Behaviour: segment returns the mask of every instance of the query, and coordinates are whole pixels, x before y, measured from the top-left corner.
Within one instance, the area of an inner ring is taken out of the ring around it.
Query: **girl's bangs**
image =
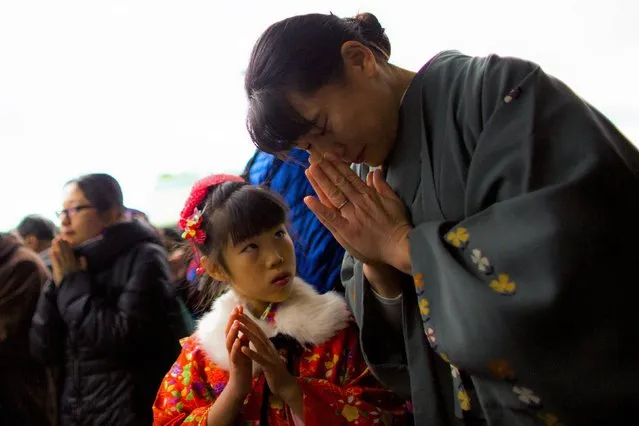
[[[226,242],[229,236],[233,245],[246,241],[287,222],[288,209],[284,201],[277,195],[267,190],[258,187],[246,186],[233,195],[222,210],[216,213],[214,221],[214,232],[220,235],[227,235]]]

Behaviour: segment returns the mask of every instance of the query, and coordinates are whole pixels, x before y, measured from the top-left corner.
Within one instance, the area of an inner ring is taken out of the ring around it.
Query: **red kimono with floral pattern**
[[[296,326],[305,322],[307,329],[322,319],[322,315],[330,322],[346,326],[335,331],[333,336],[319,344],[309,345],[308,338],[302,338],[306,344],[294,361],[299,384],[303,395],[303,422],[306,426],[351,425],[403,425],[406,417],[405,403],[392,393],[382,388],[369,371],[360,350],[358,331],[353,322],[340,320],[334,312],[319,313],[320,317],[309,310],[309,305],[300,304],[299,315],[282,315],[281,327],[278,328],[278,314],[285,310],[281,307],[274,313],[274,330],[270,330],[270,334],[281,334],[284,330],[289,335],[294,334]],[[155,425],[206,425],[208,411],[226,386],[229,378],[228,369],[222,367],[211,358],[221,357],[220,347],[226,352],[225,346],[218,341],[212,342],[205,337],[211,333],[219,334],[227,309],[220,309],[217,301],[211,314],[218,317],[214,325],[205,317],[198,327],[196,334],[182,341],[183,351],[163,380],[153,407]],[[263,374],[255,366],[252,390],[247,397],[235,423],[246,425],[260,425],[260,419],[266,417],[269,425],[294,425],[295,421],[291,411],[280,398],[270,393]],[[323,295],[311,295],[320,310]],[[226,300],[230,312],[237,296],[231,295],[231,301]],[[255,321],[267,332],[268,323]],[[297,286],[308,286],[297,278]],[[330,295],[334,306],[337,295]],[[302,293],[308,292],[308,288],[301,287]],[[286,321],[293,325],[287,329]]]

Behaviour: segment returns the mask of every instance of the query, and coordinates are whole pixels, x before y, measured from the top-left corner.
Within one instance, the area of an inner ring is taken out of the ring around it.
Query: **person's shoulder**
[[[445,50],[439,52],[428,60],[416,74],[416,79],[437,76],[439,73],[448,74],[452,71],[462,69],[472,62],[473,57],[456,50]]]
[[[138,275],[138,278],[144,278],[140,275],[141,271],[161,271],[168,279],[169,273],[169,265],[167,252],[164,247],[157,243],[152,241],[135,243],[126,253],[118,258],[112,266],[117,269],[122,268],[130,276]]]
[[[179,357],[184,361],[195,361],[211,366],[215,365],[211,361],[206,352],[196,333],[194,333],[179,340],[181,347],[181,353]]]
[[[174,376],[174,378],[183,378],[183,372],[186,367],[190,365],[190,368],[195,368],[202,377],[206,376],[206,381],[211,380],[214,382],[224,382],[228,380],[229,374],[225,369],[214,363],[205,350],[196,334],[180,339],[181,351],[176,361],[171,369],[168,373],[169,376]]]
[[[497,54],[491,54],[483,59],[483,64],[486,82],[507,82],[512,85],[512,80],[516,81],[524,78],[530,74],[541,70],[541,67],[536,63],[532,61],[516,57],[508,56],[501,56]]]
[[[245,172],[247,179],[251,184],[258,185],[262,184],[266,178],[269,170],[274,164],[278,160],[277,157],[272,154],[263,151],[257,150],[247,165]]]
[[[201,350],[200,342],[196,334],[194,333],[189,336],[181,339],[180,338],[179,342],[182,348],[182,352],[187,353],[199,353]]]
[[[143,259],[147,261],[155,259],[159,261],[165,261],[167,258],[167,254],[165,249],[162,245],[157,242],[153,241],[142,241],[133,245],[130,251],[132,255],[135,255],[135,257]]]
[[[328,347],[334,347],[337,342],[341,343],[337,346],[342,346],[346,347],[354,344],[358,344],[360,331],[354,319],[351,314],[347,322],[346,326],[336,331],[332,337],[322,344]]]
[[[418,73],[418,75],[440,83],[450,79],[457,79],[463,82],[467,82],[469,78],[475,77],[480,78],[490,78],[492,75],[502,73],[513,73],[530,72],[539,68],[539,65],[531,61],[516,57],[508,56],[504,56],[494,53],[483,56],[472,56],[461,52],[457,50],[446,50],[439,53],[429,60]]]
[[[48,276],[48,269],[43,261],[39,255],[27,247],[23,245],[19,245],[16,249],[14,253],[14,262],[26,265],[35,272],[43,276]]]

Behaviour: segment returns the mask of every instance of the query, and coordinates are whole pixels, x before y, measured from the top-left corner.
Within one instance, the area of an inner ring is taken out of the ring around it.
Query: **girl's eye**
[[[258,249],[258,246],[255,244],[254,243],[247,245],[242,251],[242,253],[246,252],[250,252]]]
[[[283,230],[279,230],[275,233],[275,237],[279,239],[280,239],[286,236],[286,232]]]

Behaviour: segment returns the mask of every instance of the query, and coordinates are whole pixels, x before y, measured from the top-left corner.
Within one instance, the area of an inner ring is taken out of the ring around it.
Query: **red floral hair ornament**
[[[193,246],[197,266],[196,273],[200,275],[204,273],[204,271],[196,244],[203,244],[206,240],[207,236],[205,231],[201,229],[202,217],[205,209],[199,211],[198,207],[206,197],[210,188],[225,182],[246,182],[239,176],[223,174],[216,174],[198,180],[193,186],[180,215],[178,226],[183,231],[182,238],[190,241]]]

